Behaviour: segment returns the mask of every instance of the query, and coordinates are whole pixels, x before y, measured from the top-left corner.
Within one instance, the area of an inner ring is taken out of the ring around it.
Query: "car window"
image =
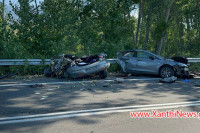
[[[134,57],[135,53],[134,55],[134,52],[129,52],[124,55],[125,56],[130,57]]]
[[[140,51],[137,52],[137,57],[142,58],[147,58],[152,57],[154,56],[146,52]]]

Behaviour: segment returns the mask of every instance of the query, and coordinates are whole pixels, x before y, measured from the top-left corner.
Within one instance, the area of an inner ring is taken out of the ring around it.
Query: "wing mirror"
[[[152,60],[156,59],[152,56],[150,56],[148,57]]]

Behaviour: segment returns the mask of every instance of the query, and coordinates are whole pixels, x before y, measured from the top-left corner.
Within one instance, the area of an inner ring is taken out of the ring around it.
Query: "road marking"
[[[185,102],[173,103],[157,104],[145,105],[131,106],[119,107],[107,108],[93,109],[87,110],[71,111],[54,113],[42,114],[34,115],[22,116],[10,117],[4,118],[0,118],[0,125],[7,124],[16,123],[29,122],[45,120],[49,120],[65,118],[69,118],[83,116],[97,115],[104,114],[116,113],[123,112],[137,111],[148,110],[162,109],[173,108],[185,107],[196,106],[200,106],[200,101],[192,101],[190,102]]]
[[[85,110],[71,111],[59,112],[55,113],[41,114],[34,115],[22,116],[10,117],[4,118],[0,118],[0,121],[3,120],[20,119],[28,118],[39,117],[51,116],[58,115],[70,114],[81,113],[90,112],[101,111],[110,110],[125,109],[141,108],[148,107],[153,107],[162,106],[177,105],[189,104],[193,104],[200,103],[200,101],[192,101],[190,102],[186,102],[170,103],[158,104],[142,105],[129,106],[117,107],[105,108],[93,109]]]
[[[6,84],[0,85],[0,87],[4,87],[19,86],[23,86],[38,85],[50,85],[65,84],[73,84],[82,83],[86,83],[101,82],[115,82],[115,80],[94,80],[90,81],[79,81],[65,82],[57,82],[43,83],[31,83],[17,84]],[[124,79],[124,81],[157,81],[161,79],[159,78],[148,78],[144,79]]]

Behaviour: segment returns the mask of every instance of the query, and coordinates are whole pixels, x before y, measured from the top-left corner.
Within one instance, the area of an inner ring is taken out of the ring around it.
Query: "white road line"
[[[82,83],[86,83],[101,82],[113,82],[116,80],[94,80],[90,81],[79,81],[65,82],[56,82],[42,83],[31,83],[17,84],[6,84],[0,85],[0,87],[4,87],[19,86],[23,86],[38,85],[36,84],[43,85],[48,85],[63,84],[73,84]],[[147,81],[160,80],[160,78],[149,78],[145,79],[124,79],[124,81]]]
[[[0,118],[0,121],[5,120],[20,119],[30,118],[39,117],[44,117],[48,116],[61,115],[70,114],[81,113],[102,111],[112,110],[123,109],[128,109],[132,108],[130,109],[138,108],[153,107],[163,106],[176,105],[191,104],[193,104],[200,103],[200,101],[192,101],[190,102],[186,102],[170,103],[158,104],[142,105],[128,106],[118,107],[104,108],[94,109],[86,110],[70,111],[60,112],[54,113],[42,114],[32,115],[24,116],[8,117],[4,118]]]
[[[90,110],[71,111],[65,112],[55,113],[43,114],[35,115],[23,116],[13,117],[1,118],[0,121],[0,125],[7,124],[16,123],[29,122],[45,120],[50,120],[54,119],[67,118],[83,116],[96,115],[114,113],[124,112],[135,111],[150,110],[161,109],[174,108],[183,107],[196,106],[200,106],[200,101],[194,101],[192,102],[188,102],[172,103],[148,105],[132,106],[121,107],[111,108],[92,109]]]

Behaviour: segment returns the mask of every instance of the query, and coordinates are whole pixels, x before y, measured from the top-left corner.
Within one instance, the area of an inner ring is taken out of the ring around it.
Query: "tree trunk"
[[[183,37],[184,31],[183,30],[184,26],[183,26],[182,22],[180,22],[177,18],[176,20],[177,24],[179,33],[179,44],[181,51],[181,52],[184,56],[185,53],[184,48],[184,42]]]
[[[37,16],[39,13],[39,8],[38,10],[37,0],[34,0],[36,8]]]
[[[5,16],[4,12],[5,14],[5,0],[2,1],[2,7],[3,5],[2,10],[2,12],[0,9],[0,14],[3,24],[3,28],[4,32],[3,35],[4,33],[4,38],[7,43],[8,41],[7,33],[6,26],[6,21],[4,16]]]
[[[161,40],[160,38],[158,49],[157,54],[160,55],[162,48],[164,38],[165,34],[164,36],[165,31],[165,29],[162,33]],[[167,23],[169,18],[170,12],[171,7],[173,3],[173,0],[170,0],[170,3],[169,3],[167,11],[164,22]]]
[[[144,42],[143,47],[143,49],[147,50],[147,44],[149,40],[150,24],[150,19],[148,15],[146,26],[146,33]]]
[[[139,32],[141,19],[142,13],[142,7],[143,9],[142,4],[142,0],[140,0],[139,3],[139,13],[138,17],[137,28],[135,38],[135,47],[137,47],[138,36]]]
[[[134,30],[132,34],[133,44],[133,49],[136,49],[135,39]]]
[[[186,19],[187,29],[187,33],[189,33],[190,29],[191,29],[189,19],[188,15],[187,14]]]
[[[141,44],[142,40],[142,36],[144,33],[144,29],[143,28],[144,22],[142,18],[140,24],[141,22],[140,26],[141,24],[139,32],[139,37],[138,44]],[[140,49],[141,47],[140,46],[136,47]],[[143,46],[143,45],[142,44],[142,46]]]
[[[168,56],[169,52],[169,44],[168,33],[166,34],[166,38],[165,51],[165,56]]]

